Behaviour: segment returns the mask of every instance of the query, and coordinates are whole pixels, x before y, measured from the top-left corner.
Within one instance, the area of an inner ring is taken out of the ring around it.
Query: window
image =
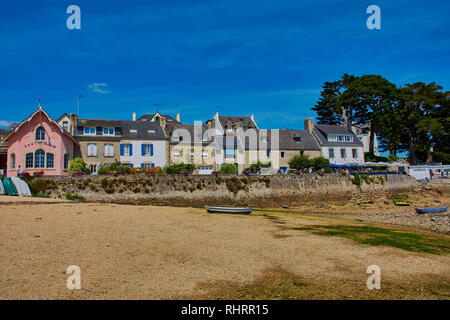
[[[152,163],[142,163],[141,166],[141,168],[152,168],[156,166]]]
[[[12,169],[14,169],[16,165],[15,156],[15,155],[13,152],[10,157],[10,165]]]
[[[104,156],[107,157],[113,157],[114,155],[114,148],[113,144],[105,144],[104,147]]]
[[[103,135],[115,135],[114,128],[103,128]]]
[[[194,150],[189,150],[189,156],[192,158],[194,158]]]
[[[138,134],[137,129],[130,129],[130,134],[137,134],[137,132]]]
[[[266,149],[266,157],[270,157],[271,151],[269,148],[267,151]]]
[[[338,141],[340,142],[344,141],[344,136],[340,135],[338,137]]]
[[[63,166],[64,164],[64,169],[67,170],[69,166],[69,157],[67,153],[65,153],[64,156],[64,162]]]
[[[328,135],[327,138],[328,141],[332,142],[337,141],[337,135]]]
[[[142,156],[153,156],[153,144],[142,144]]]
[[[357,149],[352,149],[352,156],[354,159],[358,158],[358,154]]]
[[[353,141],[353,137],[349,135],[346,135],[345,137],[345,141],[348,142],[352,142]]]
[[[91,173],[96,173],[97,171],[97,165],[89,165],[89,166]]]
[[[87,135],[95,135],[96,133],[96,128],[92,127],[92,128],[85,127],[84,130],[84,134]]]
[[[132,154],[131,150],[132,150],[131,144],[125,144],[121,145],[123,146],[123,153],[121,153],[125,156],[131,156]]]
[[[206,150],[202,150],[202,158],[208,158],[208,151]]]
[[[342,149],[340,150],[341,154],[341,158],[346,158],[346,150],[344,149]]]
[[[334,158],[334,149],[330,148],[329,151],[329,158],[332,159]]]
[[[45,152],[42,150],[37,150],[35,153],[35,168],[44,168],[45,166]]]
[[[285,154],[285,152],[281,152],[281,158],[284,158]]]
[[[34,157],[33,153],[27,153],[26,155],[25,168],[33,168],[33,163]]]
[[[37,141],[44,141],[45,139],[45,129],[41,126],[36,129],[36,137],[35,137]]]
[[[231,157],[232,159],[235,155],[235,150],[233,149],[226,149],[224,150],[225,156],[225,157],[229,158]]]
[[[97,144],[93,143],[89,143],[88,145],[87,143],[87,156],[97,156]]]
[[[173,157],[179,157],[180,155],[180,150],[179,149],[175,149],[173,152]]]
[[[155,130],[151,129],[149,131],[148,129],[148,134],[154,134],[157,132]]]
[[[294,137],[294,141],[299,144],[300,142],[301,144],[301,137]]]
[[[68,131],[68,121],[63,121],[63,129],[64,131]]]
[[[48,168],[54,168],[54,155],[50,153],[47,153],[47,157],[46,166]]]

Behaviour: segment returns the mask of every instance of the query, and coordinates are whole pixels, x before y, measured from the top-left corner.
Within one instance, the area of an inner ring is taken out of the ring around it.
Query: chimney
[[[69,131],[72,136],[76,136],[75,135],[77,128],[77,119],[78,121],[77,114],[75,113],[71,113],[69,119]]]
[[[304,120],[304,124],[305,130],[309,132],[310,133],[314,132],[313,131],[314,125],[314,120],[312,118],[308,118]]]
[[[162,128],[166,128],[166,118],[164,117],[158,117],[157,120],[158,125]]]
[[[132,120],[135,121],[136,121],[136,112],[133,112],[132,115]]]
[[[252,114],[248,117],[253,121],[254,121],[254,114]]]
[[[180,122],[180,113],[176,113],[176,121]]]
[[[215,120],[207,120],[206,124],[209,130],[210,129],[215,128]]]

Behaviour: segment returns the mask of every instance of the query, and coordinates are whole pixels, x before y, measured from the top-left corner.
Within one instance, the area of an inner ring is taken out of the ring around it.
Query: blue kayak
[[[442,206],[444,207],[426,208],[417,208],[415,209],[417,213],[421,214],[434,213],[443,213],[447,211],[448,207],[449,206]]]

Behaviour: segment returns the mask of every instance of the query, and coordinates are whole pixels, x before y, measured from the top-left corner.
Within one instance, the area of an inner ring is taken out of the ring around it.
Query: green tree
[[[315,170],[325,169],[327,166],[328,168],[330,163],[328,159],[327,159],[322,156],[319,157],[313,158],[311,162],[312,162],[312,166],[313,166]]]
[[[389,139],[389,135],[384,135],[386,125],[383,121],[385,114],[389,109],[392,114],[395,108],[395,105],[399,97],[397,86],[379,75],[365,75],[355,79],[348,85],[347,89],[343,94],[343,99],[353,112],[352,117],[355,123],[360,124],[370,123],[369,144],[369,152],[374,155],[374,149],[375,133],[379,132],[384,139]],[[388,141],[387,145],[391,146],[393,144]]]
[[[296,155],[291,158],[288,162],[289,165],[291,169],[295,169],[298,170],[311,167],[312,166],[312,162],[310,158],[306,155],[305,155],[299,154],[301,155]]]
[[[433,82],[428,84],[422,82],[418,82],[413,84],[408,84],[401,89],[400,111],[402,112],[403,121],[401,123],[405,133],[404,139],[407,141],[409,152],[409,160],[413,163],[428,161],[432,161],[431,150],[433,150],[435,157],[445,162],[448,154],[450,154],[448,136],[450,119],[449,118],[449,100],[450,92],[442,92],[442,87]]]
[[[338,125],[343,124],[344,120],[345,120],[343,116],[345,110],[346,117],[353,121],[353,109],[351,104],[348,104],[348,100],[344,99],[343,95],[347,89],[347,88],[356,78],[354,75],[344,74],[340,80],[332,82],[325,82],[318,103],[312,108],[317,114],[319,123],[334,125]]]

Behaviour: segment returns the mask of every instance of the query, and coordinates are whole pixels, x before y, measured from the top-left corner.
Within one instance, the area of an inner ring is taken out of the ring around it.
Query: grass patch
[[[312,230],[313,233],[324,236],[338,236],[350,239],[359,244],[378,246],[385,246],[399,248],[407,251],[437,254],[446,254],[450,252],[450,244],[448,240],[445,236],[435,236],[419,234],[384,228],[371,226],[324,225],[322,226],[301,227],[302,230]]]
[[[32,197],[39,198],[51,198],[51,195],[47,194],[33,194]]]

